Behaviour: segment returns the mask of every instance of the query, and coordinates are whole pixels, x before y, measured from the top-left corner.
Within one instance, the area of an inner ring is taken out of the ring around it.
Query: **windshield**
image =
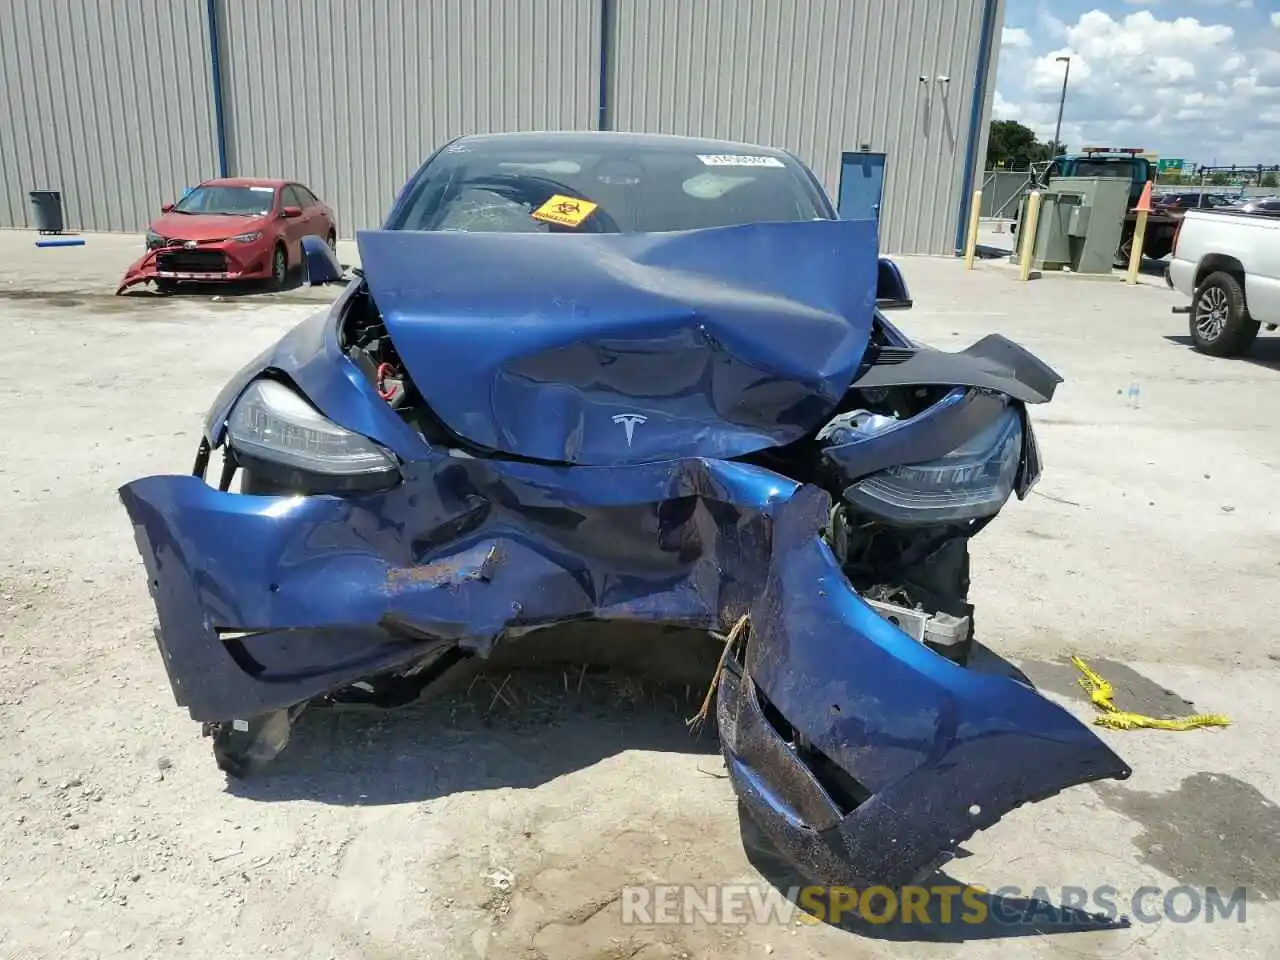
[[[268,186],[201,186],[193,189],[174,206],[173,212],[184,214],[219,214],[245,216],[256,216],[268,214],[274,206],[275,188]]]
[[[1135,162],[1127,160],[1079,160],[1076,165],[1073,176],[1082,177],[1117,178],[1134,178]]]
[[[664,232],[766,221],[793,221],[826,218],[820,195],[802,166],[790,159],[743,148],[741,154],[710,154],[692,147],[631,141],[559,143],[552,140],[516,141],[497,138],[489,141],[462,141],[444,150],[417,175],[392,213],[386,228],[408,230],[490,232]]]

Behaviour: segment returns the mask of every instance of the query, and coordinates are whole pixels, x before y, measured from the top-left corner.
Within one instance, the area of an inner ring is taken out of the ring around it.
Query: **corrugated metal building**
[[[985,149],[1004,0],[303,0],[268,3],[251,0],[3,0],[0,20],[0,226],[31,226],[30,190],[60,189],[70,225],[83,229],[137,231],[185,187],[220,173],[292,177],[308,184],[336,208],[344,235],[379,222],[408,176],[437,146],[462,133],[527,129],[612,129],[690,134],[765,143],[790,149],[812,166],[847,216],[879,215],[883,248],[890,252],[953,254]]]

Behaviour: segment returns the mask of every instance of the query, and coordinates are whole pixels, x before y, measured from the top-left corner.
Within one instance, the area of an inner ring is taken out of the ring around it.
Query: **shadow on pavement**
[[[1237,357],[1221,358],[1205,357],[1223,362],[1245,362],[1268,369],[1280,371],[1280,335],[1268,337],[1265,333],[1261,333],[1246,353]],[[1165,339],[1172,343],[1194,349],[1189,335],[1166,335]]]
[[[527,635],[503,658],[500,647],[480,670],[460,671],[449,692],[393,710],[308,709],[295,723],[288,747],[262,771],[244,780],[227,780],[229,793],[264,802],[303,798],[327,804],[370,806],[422,801],[459,792],[540,785],[629,749],[703,755],[708,776],[724,777],[713,713],[699,736],[692,735],[685,721],[699,711],[722,646],[707,634],[690,631],[651,632],[638,629],[620,633],[605,649],[590,624],[580,630],[564,627]]]
[[[303,288],[303,278],[301,272],[296,270],[291,272],[285,283],[278,287],[268,281],[259,280],[202,282],[196,281],[180,282],[170,291],[161,292],[151,283],[140,284],[125,291],[121,296],[138,298],[167,299],[220,296],[225,298],[254,297],[277,293],[286,293]]]
[[[813,890],[801,899],[800,906],[817,922],[866,938],[898,942],[950,943],[1129,928],[1131,922],[1069,906],[1057,905],[1037,896],[1026,897],[1012,890],[989,892],[967,887],[944,873],[935,873],[918,886],[932,895],[908,916],[903,910],[903,891],[868,890],[871,899],[864,905],[862,895],[850,890]],[[748,811],[739,807],[741,838],[747,858],[769,884],[786,898],[796,898],[798,889],[812,886],[809,881],[793,869],[756,825]],[[967,850],[959,849],[957,859],[969,857]]]

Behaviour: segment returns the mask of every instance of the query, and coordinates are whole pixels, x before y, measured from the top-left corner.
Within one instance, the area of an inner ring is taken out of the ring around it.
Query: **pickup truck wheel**
[[[1220,271],[1211,274],[1202,281],[1195,291],[1189,323],[1190,336],[1196,349],[1205,354],[1222,357],[1238,355],[1248,349],[1257,335],[1260,324],[1249,317],[1242,286],[1234,275]]]

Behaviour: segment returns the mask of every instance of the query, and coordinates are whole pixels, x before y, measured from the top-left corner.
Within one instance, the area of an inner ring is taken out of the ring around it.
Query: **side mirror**
[[[301,247],[303,256],[304,274],[309,285],[320,285],[344,281],[344,270],[325,240],[317,236],[309,235],[302,238]]]
[[[161,205],[161,213],[167,213],[172,211],[175,205],[173,202],[168,202]]]
[[[282,216],[287,219],[291,219],[301,217],[303,212],[301,208],[297,206],[285,206],[282,211]]]
[[[876,305],[877,309],[910,309],[913,303],[903,276],[897,265],[890,258],[881,257],[878,262],[877,277]]]

